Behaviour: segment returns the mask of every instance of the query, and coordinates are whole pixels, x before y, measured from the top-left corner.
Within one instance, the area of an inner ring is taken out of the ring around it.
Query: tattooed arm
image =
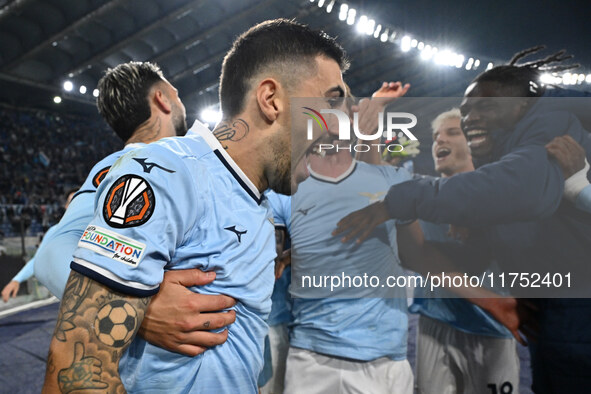
[[[123,351],[127,348],[138,331],[151,297],[139,298],[115,292],[107,287],[72,270],[68,280],[61,304],[56,328],[50,345],[43,393],[97,392],[124,393],[125,391],[118,372],[119,361]]]

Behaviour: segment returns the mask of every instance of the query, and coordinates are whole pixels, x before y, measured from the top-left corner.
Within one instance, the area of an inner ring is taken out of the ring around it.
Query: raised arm
[[[116,292],[101,284],[79,273],[72,271],[66,285],[55,330],[50,345],[43,393],[95,392],[101,390],[112,393],[125,393],[118,371],[119,361],[123,352],[129,345],[139,329],[151,297],[140,298],[129,296]]]
[[[359,127],[360,131],[369,134],[373,134],[378,128],[378,113],[384,111],[386,106],[398,98],[404,96],[410,87],[410,83],[404,85],[399,81],[395,82],[383,82],[382,86],[372,94],[372,99],[363,99],[356,105],[351,108],[353,112],[358,112],[359,116]],[[375,146],[371,146],[370,150],[366,152],[356,152],[356,158],[357,160],[366,162],[370,164],[381,165],[389,165],[391,164],[382,160],[382,151]],[[379,140],[371,142],[379,145]]]

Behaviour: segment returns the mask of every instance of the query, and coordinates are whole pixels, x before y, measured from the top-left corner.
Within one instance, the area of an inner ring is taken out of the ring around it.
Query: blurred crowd
[[[48,227],[56,222],[63,212],[64,196],[68,189],[81,185],[89,171],[96,162],[108,154],[121,148],[122,143],[107,125],[98,119],[90,120],[84,117],[43,111],[0,107],[0,230],[6,236],[20,233],[22,220],[28,234],[33,234]]]

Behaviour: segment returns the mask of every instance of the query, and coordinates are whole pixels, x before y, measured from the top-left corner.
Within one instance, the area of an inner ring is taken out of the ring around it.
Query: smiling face
[[[476,157],[485,156],[492,152],[494,146],[491,135],[492,131],[501,129],[509,132],[523,115],[527,107],[527,101],[523,98],[516,98],[514,89],[495,82],[475,82],[470,85],[465,92],[465,96],[460,107],[461,115],[461,127],[466,136],[472,155]]]
[[[474,169],[467,141],[460,127],[460,117],[452,117],[442,121],[433,133],[432,155],[435,165],[435,170],[443,176],[446,177],[462,172],[470,171]]]
[[[319,56],[315,58],[316,66],[312,76],[302,78],[301,82],[295,88],[292,95],[291,104],[296,105],[304,103],[317,111],[338,106],[342,106],[345,88],[340,67],[335,61],[323,56]],[[297,185],[308,177],[306,158],[318,140],[326,137],[327,130],[314,127],[314,134],[311,139],[307,139],[307,116],[302,113],[301,108],[293,108],[291,112],[294,117],[290,119],[292,131],[292,175],[291,179],[292,195],[297,189]],[[329,121],[329,131],[335,127]],[[292,100],[295,98],[306,98],[306,100]],[[327,120],[335,117],[330,115]]]

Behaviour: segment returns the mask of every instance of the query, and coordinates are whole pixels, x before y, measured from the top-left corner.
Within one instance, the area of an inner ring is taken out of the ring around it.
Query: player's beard
[[[274,165],[267,177],[269,181],[269,188],[278,193],[287,195],[291,195],[291,156],[289,147],[282,141],[274,140],[271,144],[271,148],[270,150]]]
[[[187,127],[186,119],[181,110],[179,106],[173,104],[172,109],[172,114],[173,128],[174,126],[176,136],[184,136],[187,132],[188,128]]]

